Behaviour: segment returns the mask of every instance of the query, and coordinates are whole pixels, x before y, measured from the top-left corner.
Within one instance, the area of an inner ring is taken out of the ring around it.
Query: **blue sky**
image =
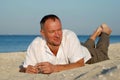
[[[90,35],[100,24],[105,23],[106,23],[112,28],[113,32],[112,34],[115,35],[120,35],[120,26],[119,28],[120,22],[120,0],[0,0],[0,34],[39,34],[40,25],[39,24],[40,19],[45,15],[50,14],[55,14],[60,17],[64,29],[65,28],[72,30],[77,34],[84,35]]]

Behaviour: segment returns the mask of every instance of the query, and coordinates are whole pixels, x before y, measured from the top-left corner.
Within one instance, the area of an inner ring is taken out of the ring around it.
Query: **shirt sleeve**
[[[84,63],[86,63],[91,57],[90,53],[86,47],[82,46],[80,47],[82,47],[82,51],[84,55]]]
[[[23,67],[27,67],[29,65],[33,65],[34,66],[37,62],[36,53],[37,55],[37,49],[36,51],[37,47],[36,48],[38,39],[37,38],[34,40],[33,41],[29,46],[27,50],[26,56],[25,60],[23,64]]]
[[[74,32],[71,32],[67,39],[67,41],[69,45],[68,48],[69,46],[69,51],[68,49],[69,53],[68,51],[69,59],[70,63],[72,63],[76,62],[81,59],[84,58],[84,63],[86,63],[91,57],[90,53],[87,48],[81,45],[80,41],[77,36]]]
[[[84,56],[80,42],[77,36],[74,32],[71,32],[68,37],[67,41],[69,45],[68,48],[69,46],[69,52],[68,50],[69,57],[68,55],[70,63],[72,63],[76,62],[81,59],[85,57]]]

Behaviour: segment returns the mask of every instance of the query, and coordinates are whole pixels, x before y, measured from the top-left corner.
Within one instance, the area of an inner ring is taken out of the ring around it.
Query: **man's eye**
[[[49,31],[49,33],[54,33],[54,31]]]

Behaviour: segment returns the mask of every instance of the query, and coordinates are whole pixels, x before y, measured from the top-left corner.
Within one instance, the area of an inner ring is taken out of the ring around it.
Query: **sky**
[[[81,35],[89,35],[99,26],[103,23],[105,23],[113,30],[112,35],[120,35],[120,12],[120,0],[0,0],[0,35],[17,35],[15,34],[22,35],[39,35],[40,27],[39,23],[42,17],[49,14],[54,14],[58,16],[61,20],[63,29],[68,29],[73,30],[76,34]]]

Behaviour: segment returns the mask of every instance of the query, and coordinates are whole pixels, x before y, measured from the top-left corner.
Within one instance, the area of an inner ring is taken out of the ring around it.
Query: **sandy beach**
[[[109,54],[110,60],[108,60],[97,63],[89,65],[86,65],[83,67],[78,68],[64,71],[59,72],[50,74],[49,75],[47,74],[34,74],[20,73],[19,70],[19,66],[21,65],[25,58],[25,53],[27,52],[21,52],[5,53],[0,53],[0,80],[49,80],[47,79],[52,80],[120,80],[120,43],[113,43],[115,44],[110,44],[109,49]]]

